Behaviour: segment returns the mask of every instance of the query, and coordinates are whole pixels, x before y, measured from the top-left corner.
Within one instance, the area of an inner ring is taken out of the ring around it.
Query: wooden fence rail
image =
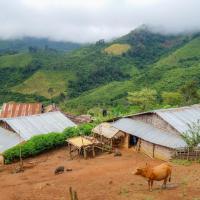
[[[192,149],[190,148],[182,148],[176,149],[174,156],[175,159],[191,160],[197,161],[198,160],[200,160],[200,147],[197,147]]]

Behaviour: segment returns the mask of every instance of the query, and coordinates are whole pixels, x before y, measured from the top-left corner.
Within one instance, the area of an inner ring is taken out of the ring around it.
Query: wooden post
[[[72,200],[78,200],[77,192],[72,190],[72,187],[69,188],[70,198]]]
[[[70,198],[72,200],[74,200],[73,195],[72,187],[69,188]]]
[[[19,155],[20,157],[20,170],[23,171],[23,163],[22,154],[21,143],[19,147],[20,149]]]
[[[80,158],[80,149],[78,147],[77,152],[78,150],[78,155]]]
[[[75,190],[74,192],[74,196],[73,194],[74,200],[78,200],[77,192]]]
[[[113,141],[111,137],[111,142],[110,146],[111,144],[111,150],[113,147]]]
[[[95,157],[95,152],[94,145],[92,145],[92,149],[93,157]]]
[[[72,160],[71,149],[71,144],[69,142],[69,151],[70,157]]]
[[[195,160],[197,163],[197,149],[195,149]]]
[[[141,147],[141,139],[139,137],[137,144],[137,152],[139,152]]]
[[[85,147],[83,147],[84,159],[87,159],[87,153]]]
[[[103,142],[103,137],[101,133],[101,145]],[[102,151],[103,153],[103,149],[102,147]]]
[[[187,158],[188,161],[189,159],[189,148],[188,146]]]
[[[21,149],[22,142],[20,138],[19,152],[20,164],[20,171],[23,171],[23,165],[22,152],[22,147]],[[20,129],[19,131],[19,136],[20,134]]]

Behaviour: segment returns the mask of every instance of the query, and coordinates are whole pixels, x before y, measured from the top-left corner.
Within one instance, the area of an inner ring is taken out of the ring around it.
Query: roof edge
[[[146,114],[157,114],[158,112],[162,112],[173,111],[173,110],[175,111],[181,109],[187,109],[191,108],[198,107],[200,108],[200,103],[198,104],[192,104],[194,105],[180,107],[168,108],[164,109],[166,108],[157,109],[143,112],[141,112],[133,114],[125,115],[113,118],[106,121],[107,122],[113,122],[119,119],[124,118],[130,118],[134,116],[138,116]]]

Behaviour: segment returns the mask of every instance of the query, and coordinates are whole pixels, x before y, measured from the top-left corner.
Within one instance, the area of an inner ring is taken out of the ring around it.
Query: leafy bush
[[[181,104],[183,101],[183,96],[178,92],[163,92],[162,95],[163,102],[165,105],[169,105],[173,106],[176,105],[176,106]]]
[[[200,143],[200,120],[199,120],[195,123],[194,121],[192,124],[188,124],[189,130],[182,134],[182,137],[188,146],[188,147],[192,148],[197,147]]]
[[[127,98],[128,100],[131,104],[140,106],[142,111],[145,111],[151,109],[156,102],[157,95],[157,91],[156,90],[148,89],[150,88],[145,88],[140,91],[134,92],[129,92],[128,94],[128,98]]]
[[[20,144],[7,150],[3,153],[5,159],[5,163],[7,164],[11,163],[20,159],[20,149],[21,147],[22,158],[25,158],[37,155],[45,151],[56,148],[57,147],[62,146],[67,142],[65,142],[68,138],[81,135],[89,135],[93,126],[92,124],[85,124],[74,127],[68,128],[63,131],[63,133],[51,133],[47,134],[39,135],[33,137],[25,143]]]

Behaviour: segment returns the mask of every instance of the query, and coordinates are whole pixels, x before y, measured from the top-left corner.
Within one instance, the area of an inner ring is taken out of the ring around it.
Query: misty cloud
[[[147,24],[155,28],[156,31],[167,33],[178,33],[186,31],[200,31],[200,0],[0,0],[0,6],[1,10],[0,15],[0,38],[19,38],[24,36],[45,37],[56,40],[61,40],[81,42],[92,42],[102,38],[109,39],[125,34],[142,24]]]

